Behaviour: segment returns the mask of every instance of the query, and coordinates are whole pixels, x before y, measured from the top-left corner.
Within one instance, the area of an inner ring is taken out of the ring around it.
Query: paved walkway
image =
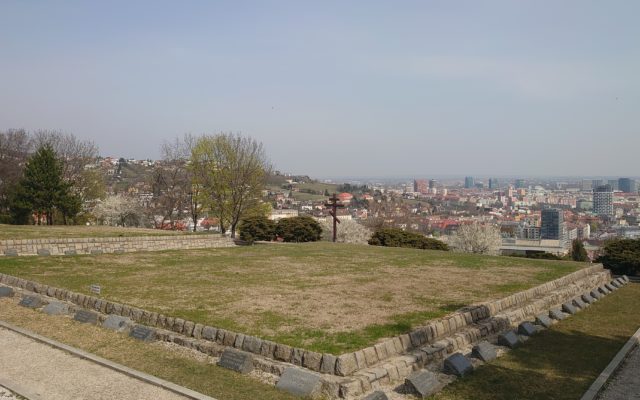
[[[0,380],[10,387],[9,383],[28,390],[34,400],[72,400],[89,399],[96,400],[103,399],[138,400],[142,399],[173,400],[185,400],[186,398],[165,389],[147,383],[111,369],[77,357],[4,328],[0,328]],[[3,390],[0,386],[0,400],[11,397],[3,397]]]
[[[605,388],[598,397],[599,400],[640,400],[640,346],[636,346],[629,354],[613,378],[609,382]]]

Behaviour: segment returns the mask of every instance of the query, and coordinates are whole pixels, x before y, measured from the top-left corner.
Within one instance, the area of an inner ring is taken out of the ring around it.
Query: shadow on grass
[[[520,400],[525,399],[579,399],[586,390],[624,344],[628,338],[620,336],[606,337],[586,334],[577,330],[561,331],[551,329],[542,332],[517,349],[510,351],[502,357],[480,367],[468,378],[458,380],[449,386],[442,392],[432,397],[433,400],[454,399]]]

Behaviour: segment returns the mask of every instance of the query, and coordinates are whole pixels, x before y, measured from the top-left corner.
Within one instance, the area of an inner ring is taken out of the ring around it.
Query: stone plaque
[[[133,324],[130,318],[120,316],[112,314],[110,314],[105,320],[102,325],[102,327],[119,332],[122,332],[128,329]]]
[[[37,255],[42,256],[49,256],[50,254],[50,250],[48,249],[38,249],[37,251]]]
[[[581,297],[583,301],[587,304],[591,304],[596,301],[589,293],[586,293],[581,296]]]
[[[319,393],[321,387],[320,376],[317,374],[297,368],[291,367],[285,369],[277,383],[276,388],[290,393],[297,396],[306,397],[313,397]]]
[[[500,334],[498,337],[498,344],[504,346],[508,347],[512,349],[517,347],[521,344],[520,340],[514,331],[513,330]]]
[[[455,353],[447,358],[444,362],[444,369],[445,373],[452,374],[457,376],[462,377],[469,373],[473,371],[473,367],[470,361],[463,354],[459,353]]]
[[[42,311],[46,314],[51,315],[63,315],[68,313],[68,305],[64,303],[54,301],[45,306]]]
[[[77,254],[76,250],[65,250],[64,253],[66,255],[77,255]]]
[[[4,251],[4,255],[7,256],[18,256],[18,253],[16,249],[5,249]]]
[[[570,302],[567,302],[562,304],[562,311],[572,315],[576,314],[578,311],[576,307]]]
[[[97,313],[86,310],[79,310],[75,313],[74,317],[74,321],[75,320],[82,323],[97,324],[98,320],[98,315]]]
[[[580,308],[581,309],[585,309],[589,304],[583,301],[584,300],[580,297],[577,297],[573,299],[573,305]]]
[[[143,325],[135,325],[131,330],[129,334],[130,337],[147,342],[155,340],[155,330],[152,329]]]
[[[421,398],[425,398],[439,391],[443,386],[438,380],[436,375],[432,372],[425,370],[420,370],[414,372],[405,379],[405,387],[407,392],[415,395]]]
[[[383,392],[378,390],[366,396],[363,400],[388,400],[388,399],[387,395]]]
[[[551,327],[553,323],[549,315],[541,314],[536,317],[536,321],[535,322],[539,325],[543,326],[545,328],[549,328]]]
[[[560,321],[560,320],[564,320],[567,316],[560,308],[554,308],[549,311],[549,316],[554,319]]]
[[[518,334],[520,334],[526,336],[532,336],[536,334],[537,330],[535,326],[530,322],[526,321],[521,323],[518,327]]]
[[[611,291],[603,285],[599,287],[598,290],[605,295],[609,294]]]
[[[602,298],[603,296],[603,295],[600,291],[596,289],[591,291],[590,294],[593,298],[597,299],[597,300]]]
[[[12,288],[4,286],[0,287],[0,297],[12,297],[14,296],[14,292]]]
[[[217,365],[243,374],[247,374],[253,370],[253,358],[252,354],[231,348],[226,348],[222,354],[219,361],[218,361]]]
[[[95,255],[99,255],[103,254],[103,250],[101,249],[92,249],[90,252],[90,254]]]
[[[477,345],[473,347],[472,354],[475,357],[485,362],[489,362],[497,357],[497,351],[495,346],[486,341],[482,341]]]
[[[42,307],[45,303],[38,297],[34,296],[24,296],[19,303],[19,305],[30,308],[34,309]]]

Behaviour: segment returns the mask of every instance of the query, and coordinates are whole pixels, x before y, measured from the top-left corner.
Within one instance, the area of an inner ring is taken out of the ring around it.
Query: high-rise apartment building
[[[497,179],[495,178],[490,178],[489,181],[489,189],[495,189],[499,188],[499,184]]]
[[[607,184],[611,187],[612,191],[616,191],[619,190],[619,180],[615,179],[609,179],[611,180],[607,180]]]
[[[414,180],[414,192],[424,194],[428,193],[428,185],[426,180]]]
[[[604,180],[600,179],[596,179],[592,180],[592,189],[596,189],[598,187],[605,185]]]
[[[436,188],[437,181],[433,179],[432,179],[430,180],[429,181],[429,189],[432,189]]]
[[[473,177],[467,176],[469,177],[465,177],[465,182],[464,186],[465,188],[470,189],[474,187],[475,182]]]
[[[548,208],[541,211],[540,239],[563,240],[564,238],[564,228],[563,213],[562,209]]]
[[[593,212],[598,215],[603,216],[614,216],[613,201],[613,191],[609,185],[602,185],[595,188],[593,194]]]
[[[638,190],[637,186],[637,182],[633,179],[627,178],[621,178],[619,179],[618,180],[618,189],[623,192],[626,193],[636,193]]]

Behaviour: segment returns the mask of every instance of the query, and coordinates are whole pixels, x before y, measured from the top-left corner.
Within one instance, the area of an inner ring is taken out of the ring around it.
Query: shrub
[[[376,231],[368,242],[371,245],[391,247],[402,247],[422,249],[439,250],[448,251],[449,249],[448,245],[436,239],[428,238],[421,234],[413,232],[409,232],[394,228],[383,228]]]
[[[640,271],[640,239],[620,239],[607,242],[604,246],[601,254],[596,261],[602,263],[604,267],[609,269],[616,274],[620,274],[637,275]]]
[[[322,228],[318,222],[312,218],[307,216],[300,216],[296,217],[280,219],[276,225],[275,231],[277,236],[282,238],[286,242],[311,242],[320,240],[322,232]]]
[[[337,228],[337,242],[341,243],[362,244],[367,244],[368,240],[372,234],[371,230],[359,223],[353,220],[348,220],[346,219],[341,221]],[[333,229],[333,223],[331,219],[328,219],[320,223],[323,230],[322,239],[326,241],[332,241]]]
[[[575,239],[572,243],[571,257],[573,261],[577,261],[582,262],[589,261],[589,258],[586,250],[584,247],[583,243],[579,239]]]
[[[275,222],[269,219],[265,216],[254,216],[242,220],[239,227],[240,233],[240,239],[248,242],[261,241],[272,241],[275,237],[275,229],[276,225]]]

